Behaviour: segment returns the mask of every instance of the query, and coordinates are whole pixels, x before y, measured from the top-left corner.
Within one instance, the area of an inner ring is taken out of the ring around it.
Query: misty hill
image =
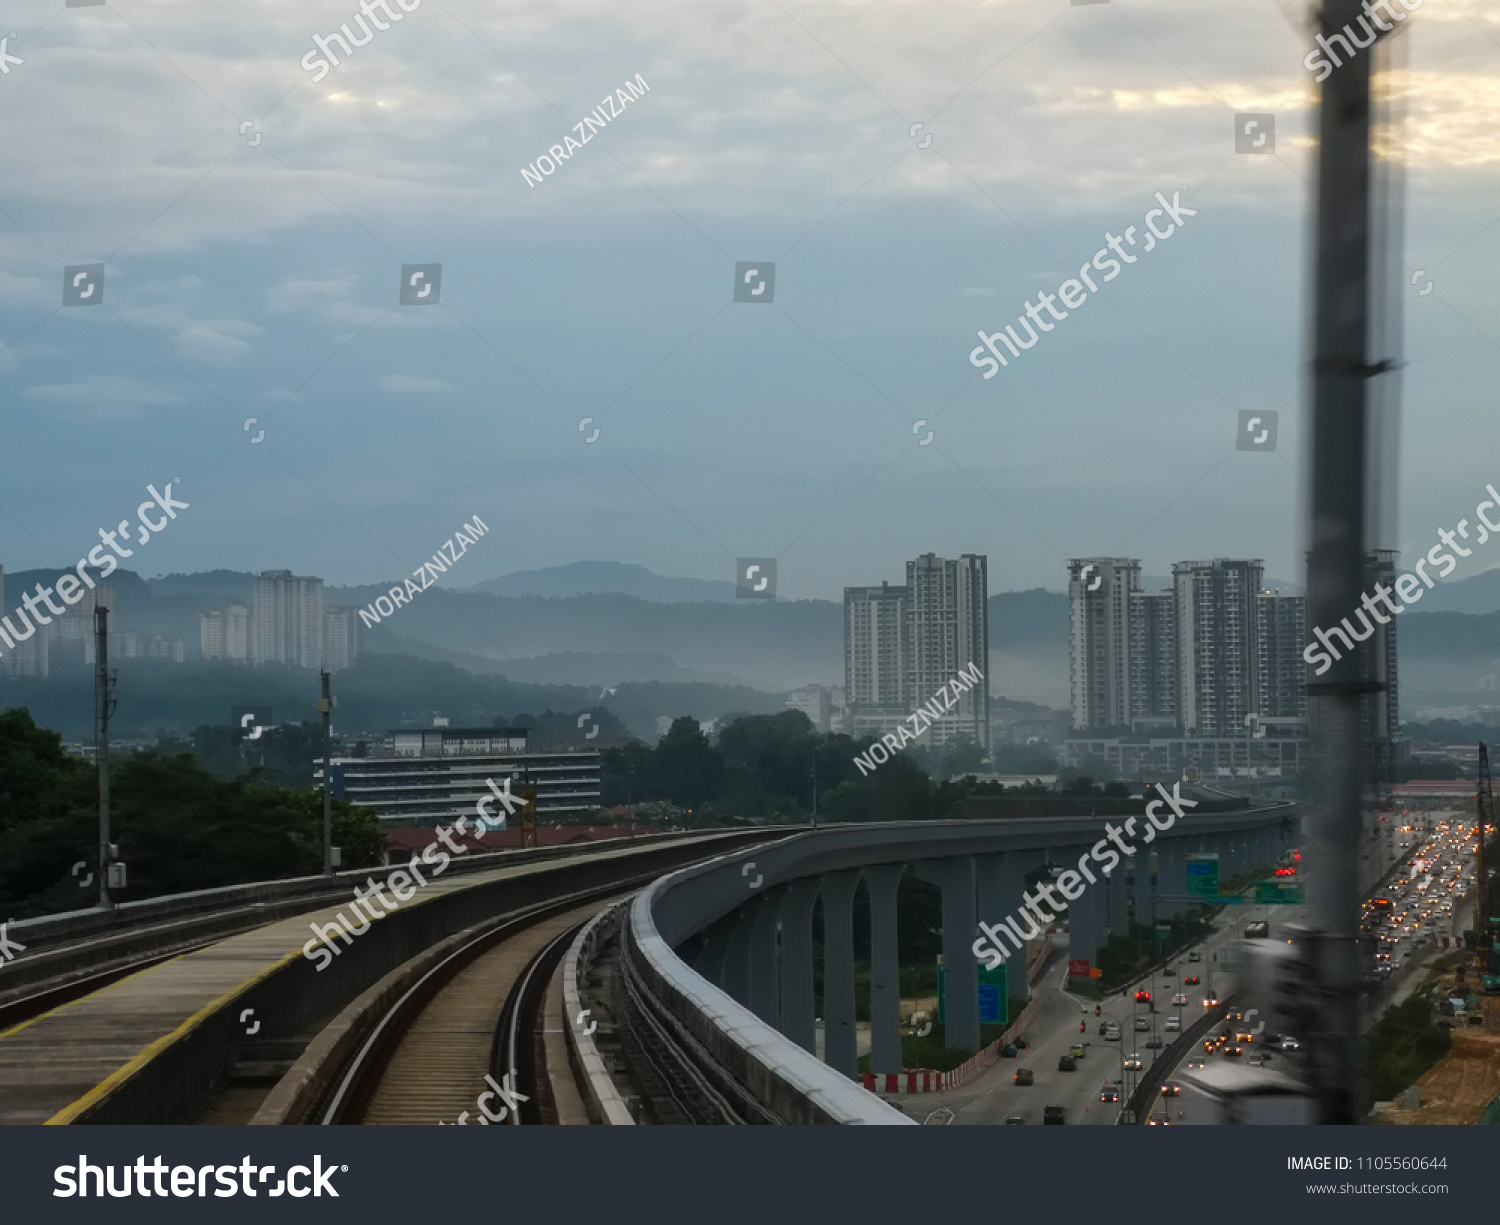
[[[567,597],[590,594],[622,594],[660,603],[723,601],[736,600],[736,588],[732,582],[661,576],[643,566],[607,561],[580,561],[557,567],[515,572],[473,585],[467,590],[505,596]]]
[[[598,689],[578,686],[528,684],[497,675],[479,676],[450,664],[394,654],[371,654],[333,678],[338,704],[334,727],[343,734],[379,733],[398,727],[430,726],[434,716],[448,717],[454,726],[492,726],[495,719],[557,711],[575,713],[597,708],[608,710],[629,733],[654,742],[659,734],[658,720],[686,715],[705,721],[731,713],[774,713],[784,708],[780,696],[748,688],[717,685],[651,682],[622,684],[601,703]],[[318,674],[282,666],[252,667],[198,659],[181,665],[153,659],[118,659],[118,704],[111,732],[118,739],[153,737],[165,731],[185,736],[201,724],[228,725],[233,705],[269,705],[275,723],[317,721]],[[92,737],[92,671],[80,662],[62,661],[47,680],[0,679],[0,709],[27,706],[38,723],[59,730],[68,740],[87,741]]]

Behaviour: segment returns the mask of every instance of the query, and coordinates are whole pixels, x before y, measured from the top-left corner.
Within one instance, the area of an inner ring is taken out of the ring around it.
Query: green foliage
[[[191,754],[150,751],[111,758],[111,835],[129,869],[129,888],[119,896],[123,900],[319,872],[322,864],[322,813],[320,793],[259,785],[250,778],[220,779]],[[97,776],[92,764],[63,754],[58,734],[37,728],[27,710],[0,713],[0,914],[19,917],[79,908],[94,900],[71,870],[80,860],[97,872]],[[383,859],[384,837],[374,813],[337,801],[333,807],[333,837],[347,867],[374,865]]]
[[[1032,746],[1022,745],[1002,745],[995,748],[992,754],[993,771],[1004,774],[1055,775],[1059,770],[1059,762],[1047,753]]]
[[[1377,1100],[1391,1100],[1447,1054],[1451,1047],[1451,1032],[1447,1027],[1436,1025],[1433,1016],[1433,1002],[1436,984],[1429,984],[1415,992],[1402,1003],[1388,1010],[1371,1030],[1368,1046],[1374,1092]]]

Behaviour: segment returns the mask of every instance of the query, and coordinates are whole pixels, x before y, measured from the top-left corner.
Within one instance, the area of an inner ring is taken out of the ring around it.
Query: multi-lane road
[[[1067,1125],[1115,1125],[1137,1079],[1179,1035],[1166,1029],[1167,1018],[1174,1017],[1184,1031],[1203,1014],[1203,1000],[1213,992],[1223,999],[1237,988],[1232,962],[1248,923],[1266,921],[1274,938],[1278,926],[1308,921],[1303,907],[1236,905],[1223,908],[1207,938],[1173,958],[1168,976],[1163,969],[1100,1002],[1101,1015],[1095,1016],[1095,1005],[1067,992],[1065,958],[1055,956],[1036,988],[1036,999],[1023,1035],[1032,1044],[1015,1059],[1002,1059],[968,1084],[929,1099],[931,1108],[947,1107],[953,1124],[1003,1124],[1010,1118],[1041,1125],[1045,1106],[1062,1106]],[[1381,946],[1394,964],[1417,956],[1430,935],[1452,933],[1452,900],[1461,896],[1473,870],[1459,814],[1433,814],[1433,826],[1450,820],[1449,831],[1427,836],[1415,830],[1377,841],[1365,866],[1368,884],[1380,878],[1395,861],[1416,847],[1424,869],[1388,895],[1401,922],[1390,925],[1391,942]],[[1253,1053],[1270,1053],[1270,1067],[1296,1076],[1301,1054],[1249,1043],[1241,1056],[1208,1055],[1199,1044],[1180,1057],[1179,1066],[1193,1059],[1246,1059]],[[1159,1118],[1166,1111],[1172,1124],[1207,1121],[1207,1104],[1185,1087],[1179,1096],[1161,1099],[1154,1109]],[[1077,1042],[1086,1048],[1074,1071],[1060,1071],[1059,1062]],[[1120,1040],[1110,1040],[1100,1033],[1100,1023],[1110,1018],[1120,1023]],[[1035,1083],[1018,1086],[1013,1079],[1018,1068],[1030,1069]],[[1119,1087],[1119,1101],[1100,1100],[1106,1083]],[[1142,989],[1149,991],[1154,1012],[1134,997]],[[1140,1072],[1122,1067],[1127,1060],[1140,1060]],[[1186,1005],[1171,1004],[1178,992],[1187,996]],[[1419,888],[1429,874],[1433,882]]]

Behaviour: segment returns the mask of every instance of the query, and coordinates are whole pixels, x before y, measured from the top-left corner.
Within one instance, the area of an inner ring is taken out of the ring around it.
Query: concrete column
[[[995,925],[1018,914],[1022,910],[1026,875],[1045,864],[1045,851],[1030,850],[975,856],[977,907],[977,920]],[[1026,958],[1014,954],[1007,961],[1007,994],[1012,999],[1030,999]],[[1022,931],[1028,930],[1035,917],[1020,920]],[[1011,945],[1002,946],[1009,952]]]
[[[1069,960],[1084,959],[1095,965],[1098,951],[1107,938],[1107,897],[1104,889],[1088,886],[1085,880],[1082,895],[1069,901]],[[1077,855],[1073,855],[1073,862],[1077,862]]]
[[[1150,869],[1151,857],[1149,848],[1138,845],[1138,853],[1129,860],[1131,865],[1134,907],[1134,919],[1137,924],[1150,928],[1156,924],[1154,902],[1151,892]]]
[[[1185,900],[1186,888],[1185,856],[1188,840],[1180,838],[1158,838],[1158,908],[1164,920],[1176,917],[1185,912],[1189,903]]]
[[[815,878],[802,878],[789,883],[780,911],[781,940],[780,959],[780,1030],[789,1039],[813,1054],[816,1050],[815,1029],[814,980],[812,953],[812,917],[819,890],[819,881]]]
[[[1127,935],[1129,927],[1127,870],[1122,861],[1109,876],[1106,883],[1108,928],[1111,934]]]
[[[781,907],[787,890],[786,886],[777,886],[763,894],[763,902],[753,920],[748,958],[749,978],[749,1008],[774,1028],[779,1022],[777,967],[777,930]]]
[[[975,869],[973,856],[919,860],[913,867],[920,878],[939,885],[942,891],[943,948],[945,982],[945,1047],[978,1051],[980,1034],[978,1014],[978,963],[971,948],[978,934],[975,906]]]
[[[731,937],[736,926],[737,916],[732,913],[722,917],[709,926],[705,932],[705,943],[693,962],[693,968],[709,982],[722,988],[724,976],[724,967]]]
[[[900,1025],[900,1007],[897,896],[900,881],[905,871],[905,864],[871,866],[864,870],[870,901],[871,921],[871,1071],[878,1075],[899,1072],[902,1068]]]
[[[823,906],[824,958],[824,1062],[851,1078],[858,1076],[852,902],[862,873],[858,868],[824,875],[820,890]]]
[[[765,899],[763,894],[758,894],[736,911],[736,921],[729,938],[723,969],[722,989],[738,1003],[748,1006],[750,997],[750,954],[752,930],[756,919],[763,906]]]

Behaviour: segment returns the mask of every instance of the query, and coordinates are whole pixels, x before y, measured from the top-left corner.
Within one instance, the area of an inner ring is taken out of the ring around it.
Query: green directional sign
[[[1190,853],[1185,856],[1185,871],[1187,892],[1191,895],[1215,900],[1220,894],[1219,879],[1219,858],[1217,854],[1197,853]]]
[[[1272,881],[1263,881],[1255,884],[1255,904],[1260,905],[1293,904],[1305,904],[1305,886],[1300,882]]]

